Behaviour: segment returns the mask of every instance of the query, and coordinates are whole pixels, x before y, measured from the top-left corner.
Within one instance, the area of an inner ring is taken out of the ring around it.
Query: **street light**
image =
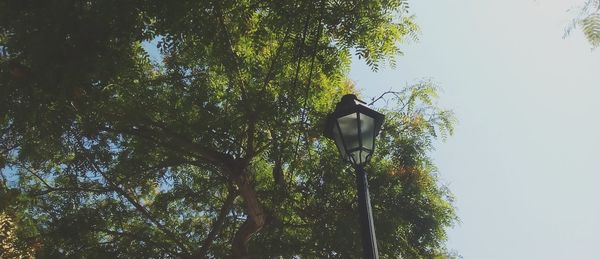
[[[380,130],[384,120],[384,115],[364,106],[364,102],[358,100],[354,94],[343,95],[341,100],[336,106],[335,111],[328,115],[325,132],[325,136],[334,140],[341,154],[343,159],[351,163],[356,171],[356,180],[358,191],[358,200],[363,248],[364,258],[373,259],[379,258],[369,196],[367,176],[364,166],[370,159],[373,153],[375,144],[375,139]]]

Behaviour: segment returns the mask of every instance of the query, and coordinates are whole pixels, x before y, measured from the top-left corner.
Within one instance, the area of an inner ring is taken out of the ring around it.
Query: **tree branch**
[[[124,232],[113,230],[97,228],[92,227],[90,230],[104,233],[115,236],[123,237],[127,237],[150,244],[156,247],[160,247],[164,249],[164,250],[172,255],[182,256],[181,255],[181,253],[180,253],[171,249],[173,248],[166,244],[157,242],[152,239],[152,238],[144,236],[129,232]]]
[[[140,213],[148,220],[159,229],[170,239],[178,245],[181,249],[187,253],[189,253],[189,247],[182,242],[172,231],[164,225],[158,220],[142,205],[133,197],[125,190],[117,185],[110,177],[96,165],[90,157],[89,158],[86,153],[86,158],[90,164],[93,170],[99,174],[105,179],[109,186],[128,201]]]
[[[255,154],[255,148],[254,144],[255,136],[256,120],[253,115],[249,115],[252,116],[248,119],[247,132],[247,141],[246,145],[245,156],[249,158],[253,157]]]
[[[280,44],[277,49],[275,53],[275,54],[271,60],[269,68],[263,84],[263,89],[267,89],[266,88],[268,84],[272,79],[274,75],[274,69],[284,45],[287,40],[291,30],[291,26],[287,26],[286,31],[283,38],[280,42]]]
[[[230,211],[234,201],[239,194],[230,186],[228,194],[220,210],[217,218],[213,224],[211,229],[204,241],[203,241],[200,249],[193,253],[192,258],[201,258],[207,254],[209,250],[212,245],[214,240],[219,232],[220,232],[227,215]]]
[[[140,127],[140,130],[144,130],[148,132],[157,134],[158,135],[155,139],[158,143],[167,144],[163,141],[159,141],[167,137],[173,142],[174,142],[175,146],[186,149],[191,153],[202,159],[206,160],[215,164],[221,166],[225,163],[228,156],[222,153],[208,149],[197,144],[183,136],[169,129],[165,126],[151,120],[146,120],[154,126],[162,130],[153,132],[149,127]]]
[[[36,173],[30,168],[22,163],[20,163],[19,166],[27,171],[31,174],[37,179],[45,186],[49,189],[56,189],[56,188],[50,185],[40,176]]]
[[[117,129],[106,127],[102,127],[103,130],[119,134],[125,134],[140,137],[149,141],[167,148],[173,151],[198,158],[211,164],[223,168],[226,166],[227,162],[230,157],[228,155],[207,149],[172,131],[166,129],[166,127],[156,124],[155,127],[160,129],[160,131],[141,125],[135,126],[129,129]]]
[[[232,80],[233,82],[238,81],[242,95],[243,100],[248,100],[247,91],[244,83],[241,77],[241,70],[239,64],[239,58],[235,52],[232,41],[226,26],[225,19],[222,8],[221,4],[217,4],[214,9],[217,17],[216,17],[221,26],[223,39],[222,38],[222,42],[228,46],[224,46],[224,50],[229,56],[234,65],[234,71],[229,72],[234,72],[237,76],[237,80]]]
[[[44,190],[34,191],[36,192],[31,193],[31,195],[36,196],[42,196],[48,194],[52,192],[86,192],[97,193],[99,194],[104,193],[113,192],[114,190],[107,188],[94,189],[92,188],[82,188],[78,187],[74,188],[61,187],[55,188],[57,187],[49,187],[48,189]]]
[[[248,174],[242,174],[236,181],[240,194],[244,200],[247,215],[246,219],[235,235],[232,241],[232,258],[247,258],[249,242],[252,236],[263,228],[266,223],[266,214],[258,199],[258,194],[256,193],[255,186]]]

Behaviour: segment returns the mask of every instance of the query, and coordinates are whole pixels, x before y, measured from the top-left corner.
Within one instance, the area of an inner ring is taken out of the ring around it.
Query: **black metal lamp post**
[[[336,106],[335,111],[328,116],[326,124],[325,136],[334,140],[341,154],[343,159],[351,163],[356,171],[356,180],[358,191],[358,200],[363,248],[364,258],[373,259],[379,258],[369,196],[367,176],[364,166],[369,161],[374,150],[375,139],[380,130],[384,120],[384,115],[373,110],[361,104],[362,103],[354,94],[349,94],[342,97],[342,99]]]

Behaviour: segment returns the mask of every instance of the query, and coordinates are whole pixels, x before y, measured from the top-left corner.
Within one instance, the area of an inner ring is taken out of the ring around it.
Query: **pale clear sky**
[[[354,61],[351,77],[369,98],[393,87],[398,89],[407,83],[415,82],[422,78],[432,78],[443,87],[440,104],[454,110],[459,121],[455,135],[439,145],[433,156],[439,168],[441,178],[455,194],[458,213],[462,223],[449,231],[449,246],[467,259],[600,258],[600,172],[598,168],[600,140],[600,49],[593,51],[579,30],[563,40],[563,31],[575,14],[566,10],[582,5],[584,0],[440,0],[436,1],[410,1],[412,11],[422,29],[421,41],[402,46],[405,56],[398,58],[398,67],[373,73],[360,61]]]

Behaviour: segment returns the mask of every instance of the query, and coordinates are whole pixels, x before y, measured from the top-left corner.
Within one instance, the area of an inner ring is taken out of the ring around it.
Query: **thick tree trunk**
[[[258,196],[255,189],[255,184],[249,174],[245,173],[238,178],[236,182],[240,196],[243,198],[245,205],[247,216],[246,220],[238,230],[236,233],[232,242],[232,258],[248,258],[248,245],[251,237],[265,226],[266,222],[266,215],[258,200]]]

